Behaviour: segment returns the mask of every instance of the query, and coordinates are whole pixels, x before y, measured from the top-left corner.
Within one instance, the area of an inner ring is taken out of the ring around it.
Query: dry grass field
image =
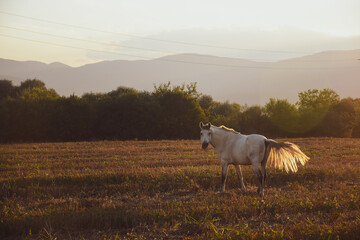
[[[23,238],[28,239],[360,239],[360,139],[308,138],[288,140],[297,144],[311,158],[308,164],[299,168],[298,173],[287,173],[269,168],[267,181],[263,199],[256,194],[257,180],[250,166],[243,167],[246,192],[241,191],[234,168],[230,165],[226,192],[222,194],[215,194],[220,184],[220,162],[211,146],[207,151],[201,150],[200,141],[116,141],[57,143],[40,143],[0,145],[0,205],[1,209],[0,238],[5,239]]]

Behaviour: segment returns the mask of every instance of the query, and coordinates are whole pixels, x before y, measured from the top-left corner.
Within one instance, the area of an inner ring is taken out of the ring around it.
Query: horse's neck
[[[231,133],[223,130],[219,128],[215,127],[212,127],[212,138],[211,143],[217,152],[218,151],[222,151],[223,148],[226,143],[227,139]]]

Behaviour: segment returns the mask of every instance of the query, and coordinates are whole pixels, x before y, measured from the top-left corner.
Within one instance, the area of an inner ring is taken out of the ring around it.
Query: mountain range
[[[350,97],[356,98],[360,97],[360,50],[336,51],[328,51],[277,62],[259,62],[240,59],[194,54],[181,54],[168,56],[151,60],[137,60],[133,61],[123,60],[105,61],[84,65],[80,67],[72,67],[58,62],[49,64],[33,61],[17,61],[5,59],[0,59],[0,79],[12,80],[15,86],[24,80],[35,78],[42,80],[48,88],[53,88],[61,95],[67,96],[73,94],[80,96],[87,92],[107,92],[115,89],[119,86],[131,87],[140,90],[152,91],[155,85],[169,82],[173,85],[178,85],[184,83],[197,82],[199,92],[210,95],[217,101],[227,101],[251,105],[258,104],[263,105],[271,98],[288,99],[292,102],[296,102],[298,93],[310,89],[317,89],[330,88],[336,91],[341,98]]]

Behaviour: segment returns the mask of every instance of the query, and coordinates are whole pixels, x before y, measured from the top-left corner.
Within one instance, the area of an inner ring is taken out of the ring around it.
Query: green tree
[[[339,103],[340,99],[339,95],[333,90],[326,88],[327,89],[320,90],[314,89],[306,91],[301,92],[298,94],[299,100],[297,103],[298,106],[300,111],[310,108],[328,108],[333,105]]]
[[[202,109],[204,110],[208,110],[212,107],[213,103],[213,98],[209,95],[201,95],[201,97],[199,99],[199,103]]]
[[[210,120],[213,124],[218,125],[224,125],[237,129],[240,116],[241,112],[241,107],[239,104],[235,103],[230,103],[227,101],[223,103],[215,102],[213,103],[210,109]]]
[[[101,139],[132,139],[136,138],[141,139],[151,139],[156,138],[156,133],[160,111],[157,104],[154,99],[146,92],[142,93],[130,91],[126,93],[112,97],[104,97],[95,104],[95,125],[94,131],[97,137]]]
[[[239,123],[238,122],[240,132],[244,133],[245,134],[255,134],[253,133],[262,134],[268,136],[273,136],[276,134],[273,130],[273,126],[270,121],[267,115],[265,114],[263,109],[259,106],[244,106],[240,116]]]
[[[289,103],[287,99],[276,99],[270,98],[269,102],[265,106],[265,112],[271,121],[274,125],[277,131],[276,136],[290,136],[294,134],[299,132],[299,115],[298,110],[295,105]]]
[[[301,131],[305,133],[310,136],[321,136],[321,125],[331,106],[335,105],[339,103],[340,99],[339,95],[334,91],[330,89],[326,89],[320,90],[314,89],[298,93],[299,99],[297,105],[299,110],[301,127]]]
[[[137,91],[135,89],[121,86],[119,87],[115,90],[114,90],[106,94],[111,97],[115,97],[121,95],[129,93],[136,93]]]
[[[94,139],[96,138],[95,134],[94,134],[96,127],[94,124],[95,113],[92,105],[84,99],[73,95],[69,97],[62,97],[55,100],[51,101],[51,109],[48,110],[49,114],[49,121],[52,127],[50,129],[48,133],[49,138],[54,141],[74,141]]]
[[[108,95],[103,93],[84,93],[81,98],[88,102],[89,103],[93,103],[93,104],[97,102],[106,97],[108,97]]]
[[[12,84],[12,81],[8,80],[0,80],[0,100],[5,99],[7,99],[9,97],[15,97],[15,88]]]
[[[198,136],[198,123],[206,118],[204,112],[200,106],[198,101],[199,95],[196,89],[196,84],[184,85],[171,87],[169,82],[168,84],[163,84],[159,86],[155,86],[154,95],[159,104],[161,111],[159,118],[159,138],[194,138]]]
[[[45,85],[45,83],[40,80],[36,79],[28,79],[22,82],[21,82],[20,86],[16,88],[16,91],[18,95],[21,95],[23,91],[34,88],[46,88]]]
[[[360,121],[358,120],[354,125],[354,127],[352,133],[352,137],[359,138],[360,138]]]
[[[353,129],[355,125],[356,117],[355,107],[354,102],[350,99],[342,99],[339,103],[332,105],[326,115],[321,126],[322,134],[323,136],[342,137],[351,137]]]
[[[47,89],[44,87],[34,87],[32,88],[28,88],[23,90],[20,97],[22,100],[29,101],[52,100],[54,100],[60,97],[56,92],[55,90],[51,89]]]
[[[352,137],[356,137],[359,138],[360,136],[360,98],[355,98],[357,99],[351,99],[354,105],[355,113],[356,114],[355,118],[355,122],[354,127],[352,133]]]

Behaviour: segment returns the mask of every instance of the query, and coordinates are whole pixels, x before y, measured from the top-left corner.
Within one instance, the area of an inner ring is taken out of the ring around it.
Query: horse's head
[[[204,148],[205,150],[208,146],[211,140],[211,133],[210,126],[211,128],[211,123],[208,123],[204,125],[201,121],[199,125],[201,130],[200,134],[200,138],[203,150]]]

